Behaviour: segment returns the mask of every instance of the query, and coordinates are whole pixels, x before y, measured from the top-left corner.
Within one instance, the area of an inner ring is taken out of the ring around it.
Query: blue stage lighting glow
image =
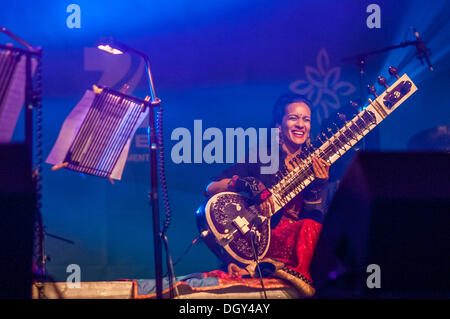
[[[450,9],[450,3],[445,0],[433,1],[433,6],[426,2],[422,1],[412,1],[410,6],[405,7],[405,11],[400,18],[395,39],[393,44],[399,44],[403,42],[416,40],[413,29],[416,29],[421,38],[432,52],[430,59],[434,69],[438,69],[442,67],[441,63],[444,57],[447,57],[450,52],[450,44],[447,37],[450,33],[450,21],[448,18],[448,13]],[[431,73],[424,59],[424,66],[416,58],[416,49],[413,45],[407,48],[397,49],[392,51],[386,56],[385,62],[379,73],[386,73],[390,65],[398,66],[400,74],[407,73],[416,83],[420,83]]]

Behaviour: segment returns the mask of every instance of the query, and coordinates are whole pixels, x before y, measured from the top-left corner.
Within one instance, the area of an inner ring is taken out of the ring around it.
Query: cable
[[[33,178],[35,189],[36,200],[34,230],[34,242],[33,261],[42,273],[42,277],[46,278],[46,261],[44,237],[44,229],[42,217],[42,171],[43,167],[42,130],[42,123],[43,119],[42,114],[42,64],[40,56],[37,60],[35,80],[35,89],[32,93],[32,103],[33,107],[36,111],[36,124],[35,147],[36,155],[35,153],[36,163],[33,169]]]
[[[164,277],[168,276],[169,282],[169,286],[170,290],[169,295],[170,293],[169,298],[174,299],[173,290],[175,290],[175,296],[178,296],[179,294],[178,288],[176,286],[176,282],[174,286],[174,279],[176,279],[174,271],[174,266],[182,260],[190,249],[202,236],[203,235],[200,235],[192,241],[192,242],[187,248],[181,257],[174,263],[172,261],[171,256],[169,252],[169,248],[167,236],[163,233],[163,241],[165,245],[166,251],[167,265],[169,269],[168,270],[163,276]]]
[[[258,260],[257,248],[256,250],[255,246],[257,246],[257,244],[255,238],[255,227],[253,226],[250,232],[251,234],[251,242],[254,255],[254,258],[256,263],[260,281],[261,285],[264,295],[265,299],[267,299],[267,296],[263,281],[262,273],[260,267]]]
[[[190,249],[194,246],[201,237],[203,237],[203,235],[200,235],[192,241],[185,250],[181,257],[180,256],[174,264],[173,262],[173,266],[177,265],[187,254]],[[167,273],[163,276],[167,276],[169,274]]]
[[[164,243],[165,248],[166,252],[166,260],[168,271],[169,287],[172,288],[173,281],[175,280],[174,266],[172,260],[169,250],[169,246],[167,236],[167,231],[171,221],[171,213],[168,192],[167,183],[165,175],[164,156],[163,129],[163,107],[159,103],[159,108],[157,113],[155,122],[157,139],[158,151],[158,163],[160,183],[163,194],[163,199],[165,210],[165,220],[163,224],[163,229],[161,233],[161,237]],[[174,290],[170,289],[170,298],[173,299],[173,291]],[[178,291],[175,286],[176,295],[178,295]]]
[[[166,251],[167,265],[169,269],[168,268],[169,276],[169,284],[170,292],[169,290],[170,297],[168,298],[172,299],[174,298],[173,291],[174,289],[175,291],[175,296],[179,295],[178,289],[175,284],[175,287],[174,285],[175,275],[172,261],[171,256],[169,252],[169,248],[167,236],[163,233],[163,241],[165,245]]]
[[[159,153],[158,156],[158,160],[160,183],[163,194],[163,199],[165,210],[165,220],[163,224],[163,229],[162,233],[164,234],[166,233],[171,221],[171,212],[168,193],[167,183],[165,173],[164,147],[163,136],[163,107],[159,104],[159,109],[157,113],[156,119],[156,123],[157,139]]]

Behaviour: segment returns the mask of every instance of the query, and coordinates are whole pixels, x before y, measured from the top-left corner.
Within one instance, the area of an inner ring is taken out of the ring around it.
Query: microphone
[[[423,60],[424,57],[430,70],[431,71],[435,70],[434,69],[430,61],[428,52],[430,50],[426,48],[426,44],[420,37],[419,32],[414,28],[413,27],[414,34],[417,40],[416,42],[417,56],[417,57],[420,61],[422,65],[424,65]]]

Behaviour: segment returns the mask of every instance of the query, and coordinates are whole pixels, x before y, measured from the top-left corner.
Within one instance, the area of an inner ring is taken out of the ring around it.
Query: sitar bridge
[[[249,223],[245,217],[237,216],[233,221],[233,223],[242,234],[245,235],[249,230],[250,232]]]

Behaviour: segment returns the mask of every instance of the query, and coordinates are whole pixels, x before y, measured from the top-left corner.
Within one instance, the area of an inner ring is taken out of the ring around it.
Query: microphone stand
[[[363,84],[365,71],[364,71],[366,64],[367,58],[372,55],[381,54],[393,50],[410,46],[417,46],[423,43],[421,40],[417,40],[413,41],[409,41],[403,42],[397,45],[394,45],[383,48],[377,50],[369,51],[358,54],[341,59],[341,62],[345,62],[354,61],[358,67],[360,75],[359,79],[360,85],[360,95],[359,104],[361,108],[364,104],[363,97]],[[373,132],[377,132],[376,140],[375,143],[377,148],[379,148],[379,136],[378,132],[378,128],[374,128]],[[363,151],[366,147],[365,139],[363,139]]]
[[[402,48],[413,45],[416,46],[420,42],[417,40],[413,41],[409,41],[403,42],[398,45],[395,45],[376,50],[365,52],[355,55],[344,58],[340,61],[345,62],[357,60],[359,65],[361,58],[365,60],[368,56],[372,55],[379,54],[390,51],[395,49]]]
[[[157,140],[155,127],[156,123],[153,108],[161,103],[153,97],[149,110],[148,135],[150,162],[150,167],[151,189],[149,195],[152,209],[153,231],[154,248],[155,268],[156,291],[157,299],[162,299],[162,246],[160,224],[158,196],[157,157]],[[148,67],[148,74],[150,72]]]
[[[25,143],[27,150],[28,160],[27,164],[32,180],[34,190],[33,203],[33,239],[32,248],[34,256],[35,245],[39,244],[41,250],[39,263],[45,278],[46,274],[46,268],[44,240],[42,233],[36,240],[36,223],[39,223],[42,228],[41,196],[42,174],[41,142],[42,134],[41,101],[41,68],[42,48],[33,46],[26,41],[3,26],[0,26],[0,32],[4,34],[25,48],[14,47],[11,45],[0,45],[0,49],[13,51],[25,56],[25,93],[24,102],[25,108],[24,112],[25,134]],[[33,84],[32,57],[38,60],[36,67],[38,75],[37,83],[38,89],[34,91]],[[33,153],[33,140],[34,136],[33,113],[35,109],[37,115],[36,128],[36,151],[35,155]],[[36,169],[33,168],[33,160],[34,156],[36,157]],[[29,268],[32,269],[32,264]]]
[[[150,61],[148,56],[141,52],[130,47],[125,44],[113,39],[106,39],[106,41],[121,50],[135,53],[144,60],[149,84],[150,97],[148,129],[147,127],[148,136],[150,163],[150,180],[151,188],[149,194],[150,202],[152,210],[153,236],[154,246],[155,272],[156,299],[162,299],[163,284],[162,251],[162,237],[159,208],[158,195],[158,180],[157,157],[157,153],[159,146],[156,130],[156,122],[153,107],[156,106],[160,106],[161,101],[156,95],[150,69]]]
[[[160,106],[161,100],[156,97],[155,91],[150,68],[149,58],[140,52],[130,48],[130,50],[138,54],[144,59],[149,82],[150,96],[149,116],[148,129],[147,127],[148,134],[149,152],[151,187],[149,194],[152,209],[153,231],[154,248],[155,268],[156,295],[157,299],[162,299],[162,292],[163,288],[162,283],[163,276],[162,259],[162,235],[161,231],[158,196],[158,182],[157,159],[157,152],[159,144],[157,139],[156,130],[156,122],[153,107],[156,106]]]

